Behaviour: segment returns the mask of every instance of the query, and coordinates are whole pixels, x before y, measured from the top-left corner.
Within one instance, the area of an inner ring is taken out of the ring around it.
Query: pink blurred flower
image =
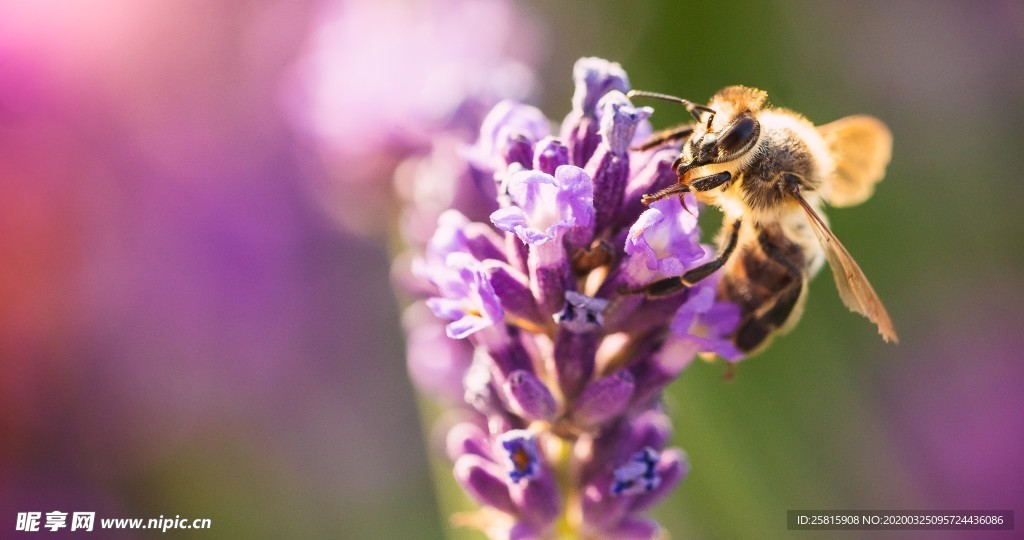
[[[328,185],[315,186],[325,205],[343,224],[357,231],[379,226],[393,216],[380,207],[390,201],[390,178],[395,165],[412,152],[426,150],[435,136],[445,132],[465,141],[473,137],[483,115],[502,97],[524,98],[534,85],[530,67],[536,58],[542,41],[533,21],[514,3],[502,0],[386,0],[377,2],[334,2],[325,7],[296,66],[285,100],[294,125],[314,138],[331,175]]]
[[[247,3],[44,0],[0,5],[0,507],[15,511],[95,509],[101,517],[141,516],[213,494],[208,512],[240,494],[268,522],[337,530],[382,514],[346,511],[361,504],[380,509],[394,486],[402,486],[402,511],[416,513],[411,505],[431,506],[410,396],[392,381],[402,379],[400,363],[366,360],[401,356],[398,340],[380,339],[395,328],[394,307],[379,298],[387,285],[383,249],[339,233],[312,205],[304,182],[315,172],[303,166],[302,149],[279,110],[281,73],[300,47],[309,14],[305,2]],[[269,506],[246,486],[256,477],[281,489]],[[333,507],[310,520],[295,517],[295,508]],[[374,430],[362,428],[372,409]],[[421,524],[432,537],[431,522]]]

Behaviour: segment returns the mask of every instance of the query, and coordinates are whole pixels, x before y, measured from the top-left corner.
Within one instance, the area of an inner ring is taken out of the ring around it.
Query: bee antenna
[[[700,112],[706,112],[713,115],[717,112],[709,107],[697,104],[683,98],[660,93],[636,90],[630,90],[627,94],[628,98],[639,97],[657,99],[672,102],[683,105],[696,121],[700,121]]]

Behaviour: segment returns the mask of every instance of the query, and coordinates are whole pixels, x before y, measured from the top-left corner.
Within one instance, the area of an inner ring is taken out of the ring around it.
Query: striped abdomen
[[[737,304],[741,311],[741,319],[732,339],[737,348],[748,354],[764,346],[776,335],[785,332],[798,319],[807,280],[806,270],[807,266],[804,249],[785,236],[779,223],[757,224],[744,223],[738,248],[727,263],[718,287],[718,298]]]

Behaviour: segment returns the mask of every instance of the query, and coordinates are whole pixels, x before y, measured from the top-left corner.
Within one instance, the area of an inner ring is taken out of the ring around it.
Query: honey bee
[[[697,199],[720,208],[724,214],[718,257],[681,275],[657,281],[640,290],[651,297],[663,296],[688,287],[724,267],[717,291],[718,298],[739,305],[742,318],[731,338],[738,349],[750,355],[763,349],[776,336],[788,332],[801,317],[809,281],[827,259],[844,305],[875,323],[884,341],[898,342],[896,331],[880,299],[853,258],[830,229],[820,209],[823,202],[838,207],[858,204],[870,197],[891,159],[892,135],[884,123],[870,116],[851,116],[817,127],[797,112],[769,106],[764,90],[734,85],[717,92],[706,106],[662,94],[634,91],[629,96],[665,99],[684,105],[697,122],[657,133],[639,147],[644,150],[672,141],[684,141],[680,157],[672,164],[680,179],[676,185],[643,197],[644,204],[692,191]]]

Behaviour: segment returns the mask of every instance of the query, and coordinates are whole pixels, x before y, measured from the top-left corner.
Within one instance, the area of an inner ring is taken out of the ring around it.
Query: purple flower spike
[[[659,486],[661,479],[656,470],[660,454],[652,448],[647,447],[642,450],[633,454],[626,463],[616,468],[614,472],[614,481],[610,489],[611,494],[617,496],[635,495],[652,491]]]
[[[556,412],[557,406],[554,397],[545,385],[532,373],[520,369],[511,373],[504,384],[505,393],[513,412],[528,420],[550,420]]]
[[[533,146],[536,141],[521,133],[513,135],[503,143],[501,150],[504,162],[510,167],[514,165],[523,168],[529,168],[533,163]]]
[[[593,187],[589,176],[581,168],[566,165],[558,168],[554,176],[536,171],[522,171],[513,174],[508,183],[508,191],[514,205],[495,211],[490,217],[495,226],[502,230],[515,233],[525,244],[538,245],[552,240],[571,227],[585,227],[591,224],[593,212]]]
[[[541,315],[530,287],[528,278],[510,265],[494,260],[488,260],[483,263],[493,289],[499,298],[503,308],[510,315],[517,317],[542,325]]]
[[[643,195],[657,192],[676,184],[679,180],[678,175],[673,165],[675,160],[679,155],[679,148],[668,148],[655,151],[647,162],[634,173],[626,188],[622,209],[620,215],[620,226],[628,226],[635,216],[643,213],[647,208],[642,201]],[[685,208],[696,209],[696,205],[687,205]],[[634,160],[631,165],[637,165]]]
[[[630,174],[630,161],[628,149],[637,126],[651,114],[651,108],[634,108],[620,91],[613,91],[602,97],[599,106],[601,117],[601,144],[587,163],[586,169],[594,179],[594,203],[596,215],[596,230],[603,231],[614,224],[615,219],[621,210],[623,198]]]
[[[629,368],[633,374],[637,384],[638,391],[634,394],[632,401],[635,408],[642,409],[649,407],[651,403],[657,401],[663,389],[676,379],[683,370],[691,364],[697,352],[697,348],[694,344],[677,339],[669,338],[657,353],[645,356],[632,364]]]
[[[527,430],[512,430],[504,433],[497,440],[504,453],[508,479],[514,484],[526,479],[536,478],[540,471],[540,459],[535,435]]]
[[[707,256],[708,252],[700,243],[697,217],[686,208],[696,208],[696,201],[691,194],[686,194],[685,208],[678,198],[673,197],[654,202],[649,209],[642,213],[630,229],[626,240],[625,253],[632,259],[626,263],[632,273],[630,281],[639,284],[670,276],[680,275]]]
[[[463,455],[470,454],[479,456],[489,460],[493,458],[488,446],[487,434],[478,425],[468,422],[461,422],[450,429],[446,438],[446,448],[448,456],[454,461]]]
[[[587,486],[584,490],[581,505],[581,511],[583,519],[589,529],[596,531],[603,531],[616,526],[629,511],[629,501],[610,494],[609,489],[611,479],[609,474],[607,478],[601,478],[599,482]]]
[[[528,523],[522,522],[518,522],[509,529],[507,536],[508,540],[541,540],[543,537],[536,527]]]
[[[573,398],[579,394],[583,387],[590,379],[594,373],[596,352],[599,342],[599,335],[595,332],[578,333],[562,326],[556,335],[553,355],[556,374],[560,389],[566,398]]]
[[[511,498],[508,487],[504,480],[500,467],[480,456],[471,454],[465,454],[456,460],[454,466],[454,474],[457,480],[470,495],[480,503],[508,513],[516,513],[516,507]]]
[[[614,538],[617,540],[652,540],[662,537],[661,527],[654,521],[650,519],[641,517],[631,516],[622,520],[619,525],[609,532],[608,538]]]
[[[532,288],[543,312],[550,314],[561,307],[563,295],[572,282],[567,254],[561,242],[568,231],[586,229],[591,225],[593,216],[592,197],[592,184],[588,175],[580,168],[568,164],[557,168],[554,176],[534,170],[514,173],[508,183],[508,192],[513,205],[495,211],[490,217],[496,228],[515,233],[522,242],[530,246],[527,262]]]
[[[664,448],[671,435],[671,422],[662,411],[655,409],[648,409],[630,418],[613,424],[613,428],[601,433],[594,442],[589,455],[578,456],[585,462],[580,474],[585,483],[597,482],[599,476],[611,469],[627,461],[632,455],[646,447],[657,449]],[[611,477],[604,481],[602,494],[610,493]]]
[[[468,243],[465,232],[465,228],[470,222],[468,218],[457,210],[446,210],[438,218],[436,230],[428,242],[426,249],[427,264],[443,264],[450,253],[469,252]]]
[[[554,175],[558,167],[570,164],[569,157],[569,150],[562,142],[553,137],[547,137],[537,143],[534,155],[534,168],[548,174]]]
[[[554,319],[564,327],[576,333],[584,333],[596,331],[603,325],[603,313],[609,302],[603,299],[586,296],[570,290],[565,296],[565,304],[563,309]]]
[[[447,402],[455,403],[463,397],[462,377],[471,364],[473,352],[472,348],[465,342],[452,339],[446,335],[444,325],[425,308],[424,304],[418,303],[408,308],[403,316],[403,323],[407,332],[407,353],[409,374],[418,388],[439,395]]]
[[[592,57],[576,63],[573,108],[560,128],[561,138],[549,137],[547,120],[537,109],[506,100],[487,115],[476,144],[461,155],[473,161],[445,169],[468,174],[460,184],[461,201],[484,200],[484,205],[455,207],[466,213],[443,212],[455,198],[406,198],[410,205],[430,206],[414,215],[439,216],[435,233],[416,231],[425,248],[414,269],[415,287],[439,321],[408,326],[410,370],[431,383],[419,387],[450,396],[464,389],[458,425],[450,429],[446,449],[456,464],[456,476],[473,498],[491,507],[475,515],[473,523],[492,538],[651,538],[664,532],[641,514],[667,495],[683,478],[689,469],[682,451],[668,447],[672,426],[661,407],[664,390],[699,353],[715,353],[732,362],[740,357],[731,340],[739,319],[736,307],[718,300],[718,274],[656,299],[636,292],[656,280],[680,275],[715,256],[712,247],[701,244],[695,197],[669,198],[645,207],[640,196],[675,184],[678,147],[639,152],[629,149],[649,128],[650,107],[634,107],[623,93],[630,85],[619,65]]]
[[[597,148],[600,139],[597,116],[598,101],[606,94],[612,91],[626,92],[629,88],[628,78],[619,64],[598,58],[582,58],[576,62],[573,72],[575,87],[572,112],[566,117],[562,127],[562,137],[567,143],[572,163],[582,166],[588,162]]]
[[[468,254],[452,253],[446,259],[446,265],[454,271],[435,283],[443,296],[427,299],[427,305],[438,317],[452,321],[446,328],[447,335],[457,340],[502,321],[504,315],[499,299],[491,286],[481,265]]]
[[[484,261],[488,259],[492,259],[500,261],[505,261],[506,257],[503,248],[504,243],[502,237],[490,227],[482,223],[474,222],[465,225],[462,232],[464,240],[465,249],[472,255],[479,260]]]
[[[509,486],[510,497],[517,506],[520,514],[527,521],[544,529],[556,519],[561,510],[561,506],[556,487],[553,480],[549,474],[543,473],[525,482],[517,482]]]
[[[522,137],[532,143],[540,140],[550,133],[550,122],[539,109],[509,100],[505,100],[498,103],[485,117],[481,126],[479,139],[474,146],[466,150],[466,158],[477,167],[487,171],[496,172],[502,170],[507,164],[504,151],[517,136]]]
[[[478,266],[477,260],[500,254],[497,250],[495,234],[481,231],[477,223],[472,223],[461,213],[455,210],[446,210],[438,217],[436,230],[427,243],[424,256],[414,258],[412,265],[412,271],[415,276],[430,282],[439,290],[446,287],[451,288],[452,282],[464,281],[458,270],[449,263],[449,255],[460,254],[459,265]]]
[[[473,336],[472,340],[480,354],[489,360],[490,370],[496,384],[500,386],[514,370],[520,370],[533,371],[530,352],[525,348],[518,328],[505,325],[497,325],[483,330]]]
[[[583,391],[575,403],[574,419],[581,425],[587,427],[598,425],[621,414],[629,403],[634,391],[634,381],[632,375],[627,371],[620,372],[592,381]]]
[[[710,278],[701,282],[692,290],[691,297],[677,313],[670,326],[676,339],[684,346],[690,347],[696,352],[713,353],[732,363],[740,360],[745,356],[735,346],[728,337],[740,322],[740,307],[730,303],[714,302],[717,279]]]
[[[627,435],[623,439],[621,447],[624,451],[624,455],[629,453],[638,451],[646,447],[658,449],[664,448],[671,435],[671,421],[664,412],[658,410],[650,409],[632,418]]]
[[[465,389],[464,401],[474,409],[484,415],[492,415],[500,413],[502,405],[493,385],[493,377],[491,373],[491,367],[492,361],[486,352],[480,349],[475,349],[473,360],[463,379],[463,385]]]
[[[614,155],[626,156],[637,128],[650,117],[654,110],[650,107],[634,107],[622,91],[615,90],[606,94],[598,102],[598,108],[600,123],[600,132],[603,142]]]
[[[662,451],[654,472],[659,479],[658,484],[646,492],[637,496],[631,507],[631,512],[641,512],[653,507],[671,492],[685,477],[689,470],[689,465],[685,455],[681,450],[674,448]]]
[[[587,115],[593,115],[600,99],[610,91],[628,92],[630,86],[627,74],[619,64],[599,58],[590,57],[579,59],[574,66],[573,77],[575,84],[575,91],[572,99],[573,109]]]
[[[548,317],[560,309],[566,290],[573,286],[574,281],[568,259],[564,255],[564,249],[550,244],[546,244],[532,249],[528,258],[528,267],[531,278],[531,288],[538,300],[539,306],[543,314]]]

